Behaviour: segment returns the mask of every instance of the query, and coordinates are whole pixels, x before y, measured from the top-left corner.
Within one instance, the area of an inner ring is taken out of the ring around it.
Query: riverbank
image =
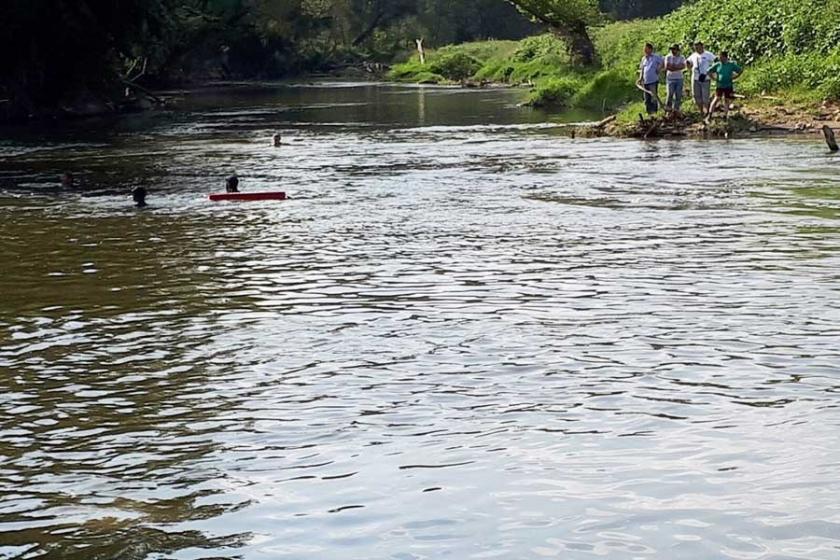
[[[599,122],[579,127],[575,134],[594,136],[628,137],[645,139],[656,138],[716,138],[792,136],[821,136],[824,125],[834,129],[840,128],[840,102],[825,102],[818,104],[795,102],[789,103],[776,99],[742,99],[733,105],[729,118],[720,113],[707,125],[696,110],[690,109],[681,118],[671,118],[662,114],[651,117],[645,116],[643,103],[633,104],[618,114],[610,116]]]
[[[590,67],[574,64],[563,41],[552,35],[533,36],[518,42],[488,42],[447,46],[426,53],[424,64],[417,57],[393,68],[390,79],[420,83],[463,83],[471,86],[495,83],[531,87],[529,105],[553,111],[581,109],[617,118],[595,128],[601,135],[650,137],[653,133],[677,136],[709,136],[798,134],[840,122],[837,110],[840,91],[840,13],[816,0],[756,0],[749,4],[711,0],[698,0],[662,18],[610,23],[588,29],[599,59]],[[738,109],[730,121],[704,127],[698,114],[689,112],[685,122],[638,121],[640,94],[635,84],[643,44],[651,41],[663,54],[672,43],[682,43],[686,55],[695,40],[703,40],[714,54],[726,50],[746,71],[736,87],[744,97],[737,102]]]

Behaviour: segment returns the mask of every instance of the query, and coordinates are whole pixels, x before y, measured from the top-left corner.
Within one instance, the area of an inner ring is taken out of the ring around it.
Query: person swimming
[[[226,181],[226,193],[236,193],[241,192],[238,190],[239,182],[239,178],[235,175],[231,175],[233,176],[228,177]]]
[[[71,189],[76,187],[74,175],[70,172],[66,172],[62,174],[60,179],[62,187],[67,188],[71,188]]]
[[[132,197],[134,201],[137,208],[143,208],[147,206],[146,199],[147,195],[147,191],[145,187],[139,186],[132,190]]]

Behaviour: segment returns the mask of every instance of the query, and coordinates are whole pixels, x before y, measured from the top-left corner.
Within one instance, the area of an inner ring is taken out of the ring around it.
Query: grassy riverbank
[[[632,99],[636,90],[631,75],[606,66],[593,68],[575,66],[571,61],[564,43],[554,35],[547,34],[527,38],[521,41],[492,41],[446,46],[426,53],[426,64],[421,64],[416,56],[407,62],[395,66],[389,76],[392,80],[417,83],[480,85],[490,83],[532,87],[530,102],[533,106],[572,107],[593,110],[612,109]]]
[[[830,105],[840,97],[840,0],[700,0],[661,18],[613,23],[591,30],[599,58],[598,65],[583,67],[573,65],[562,41],[551,35],[543,35],[516,42],[490,42],[448,46],[428,53],[426,65],[421,65],[416,58],[394,67],[390,77],[395,80],[429,83],[460,83],[480,84],[490,82],[532,87],[530,104],[555,108],[581,108],[619,114],[617,122],[635,122],[638,117],[638,90],[633,86],[642,45],[650,40],[663,52],[670,43],[679,42],[686,46],[700,38],[715,52],[725,50],[747,70],[736,89],[746,97],[741,103],[743,113],[761,115],[763,119],[794,121],[835,119]],[[774,110],[777,105],[791,114]]]

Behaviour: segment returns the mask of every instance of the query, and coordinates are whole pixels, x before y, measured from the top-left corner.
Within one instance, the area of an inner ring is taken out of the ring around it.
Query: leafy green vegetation
[[[569,106],[581,87],[582,83],[582,79],[571,77],[553,77],[542,81],[531,96],[530,104],[537,107],[548,106]]]
[[[547,25],[554,34],[562,38],[569,53],[576,63],[586,66],[595,64],[595,49],[588,28],[599,21],[601,16],[598,0],[508,0],[511,4],[515,5],[520,11],[532,18],[537,22]]]
[[[419,37],[432,46],[494,37],[518,39],[533,33],[537,28],[505,0],[122,0],[115,2],[97,0],[5,0],[0,25],[0,118],[25,118],[30,115],[57,115],[75,111],[83,105],[103,109],[126,103],[125,82],[130,82],[134,95],[151,88],[207,80],[275,79],[307,72],[336,71],[350,67],[362,67],[364,62],[385,62],[407,57]],[[440,61],[440,71],[451,77],[467,75],[478,68],[473,60],[460,56]],[[435,70],[425,69],[416,74],[419,80],[440,80]]]
[[[619,69],[610,69],[598,73],[580,85],[571,101],[571,105],[578,108],[606,112],[624,104],[638,96],[638,91],[634,82],[635,75]]]
[[[686,45],[701,38],[714,53],[724,50],[748,69],[737,89],[749,95],[767,93],[797,100],[840,99],[840,0],[696,0],[663,17],[607,23],[605,13],[623,17],[660,15],[680,5],[682,0],[376,0],[127,0],[117,3],[94,0],[7,0],[0,28],[0,117],[55,114],[87,102],[109,107],[125,102],[125,86],[137,97],[145,89],[211,79],[275,79],[307,72],[336,71],[370,61],[388,63],[401,59],[391,72],[391,79],[423,83],[492,82],[534,85],[533,104],[567,106],[607,111],[639,98],[633,83],[643,42],[652,41],[661,51],[673,41]],[[421,38],[428,49],[426,64],[421,64],[415,53],[415,40]]]
[[[677,41],[687,44],[699,39],[705,41],[715,53],[726,49],[732,58],[748,68],[738,88],[745,94],[782,93],[798,100],[804,95],[811,98],[840,99],[840,0],[743,0],[736,2],[723,2],[712,0],[700,0],[659,20],[653,39],[660,44]]]
[[[840,0],[697,0],[664,17],[653,19],[615,22],[590,29],[598,60],[598,66],[581,66],[569,52],[568,40],[555,33],[525,38],[514,47],[501,50],[483,49],[484,55],[475,58],[482,65],[469,79],[513,84],[534,83],[531,101],[534,105],[582,108],[597,111],[608,111],[638,100],[639,93],[634,84],[642,46],[650,40],[662,51],[673,42],[683,43],[686,52],[695,40],[703,40],[713,52],[728,50],[732,58],[746,67],[747,71],[737,86],[740,92],[754,97],[764,94],[780,95],[794,103],[822,100],[840,100]],[[415,60],[412,73],[397,65],[393,73],[406,79],[427,70]],[[623,118],[636,120],[640,107],[634,105],[627,107]],[[454,46],[446,49],[461,49],[467,46]],[[453,79],[443,73],[444,80]]]

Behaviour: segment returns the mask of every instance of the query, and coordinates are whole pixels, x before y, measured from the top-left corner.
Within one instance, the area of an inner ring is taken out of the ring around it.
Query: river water
[[[840,557],[840,162],[815,141],[758,140],[653,142],[569,138],[544,114],[516,107],[523,93],[337,84],[198,91],[174,111],[5,133],[0,146],[0,559],[531,559],[835,559]],[[205,199],[235,170],[245,190],[286,190],[288,202],[214,205]],[[125,192],[138,184],[150,188],[150,209],[134,211]],[[62,170],[74,172],[82,186],[72,193],[55,185]],[[269,138],[282,130],[286,145],[275,150]]]

